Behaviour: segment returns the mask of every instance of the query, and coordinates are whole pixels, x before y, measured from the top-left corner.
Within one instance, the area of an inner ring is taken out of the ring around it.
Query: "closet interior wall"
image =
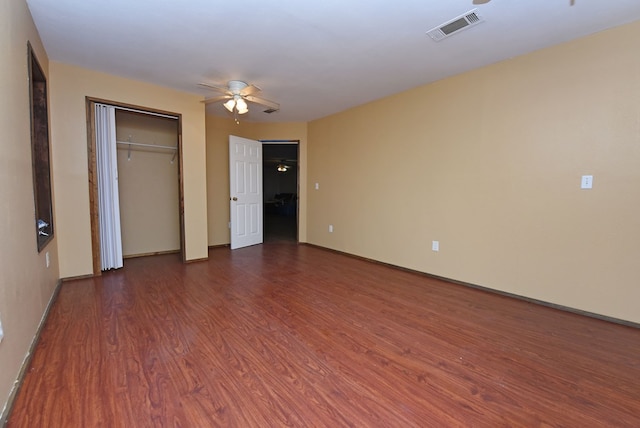
[[[119,192],[123,256],[128,257],[176,251],[180,250],[179,191],[178,158],[176,151],[121,144],[117,144]],[[176,147],[178,139],[178,120],[125,111],[116,110],[116,135],[119,142],[129,141],[141,144],[149,144]]]

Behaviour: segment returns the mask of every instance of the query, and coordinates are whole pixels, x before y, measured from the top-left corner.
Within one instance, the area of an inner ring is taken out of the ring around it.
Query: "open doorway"
[[[264,242],[298,242],[298,177],[299,173],[298,162],[299,156],[298,152],[299,146],[299,141],[266,141],[262,140],[263,164]]]

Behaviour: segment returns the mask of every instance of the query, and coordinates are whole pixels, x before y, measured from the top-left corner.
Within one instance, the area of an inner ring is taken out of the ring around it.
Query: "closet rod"
[[[147,144],[141,143],[137,143],[125,141],[116,141],[117,144],[122,144],[136,146],[165,149],[170,150],[177,150],[177,147],[167,146],[163,145]]]

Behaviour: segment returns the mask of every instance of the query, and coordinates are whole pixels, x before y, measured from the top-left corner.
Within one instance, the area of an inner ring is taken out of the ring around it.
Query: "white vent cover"
[[[428,31],[427,33],[433,40],[438,41],[458,32],[476,25],[484,21],[478,13],[476,8],[447,22],[446,22]]]

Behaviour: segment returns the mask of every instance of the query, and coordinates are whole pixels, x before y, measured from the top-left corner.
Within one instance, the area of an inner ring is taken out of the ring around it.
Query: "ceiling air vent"
[[[482,17],[477,13],[477,9],[474,9],[462,15],[444,23],[428,31],[427,33],[434,41],[439,41],[464,29],[469,28],[483,22]]]
[[[265,110],[262,112],[269,114],[279,111],[278,109],[273,108],[269,108]]]

